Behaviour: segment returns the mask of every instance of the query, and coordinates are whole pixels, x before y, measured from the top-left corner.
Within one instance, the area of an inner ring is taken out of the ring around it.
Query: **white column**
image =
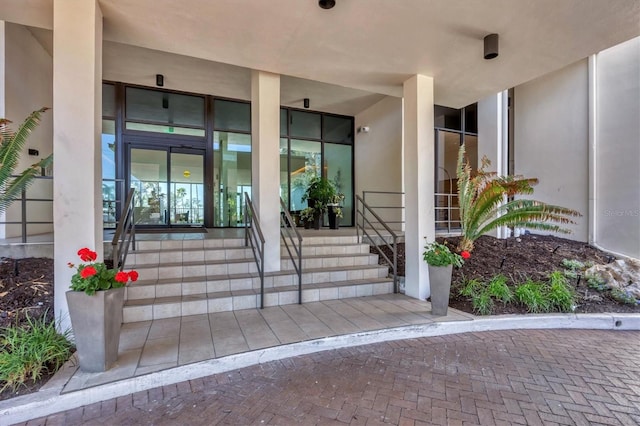
[[[54,0],[53,61],[53,136],[54,170],[53,193],[55,292],[55,312],[57,318],[61,316],[63,328],[70,325],[65,294],[69,287],[73,270],[67,267],[67,262],[78,263],[77,251],[84,246],[95,250],[102,258],[103,248],[101,176],[101,135],[102,90],[102,14],[96,0]]]
[[[258,214],[265,240],[265,271],[280,271],[280,205],[279,201],[280,193],[280,156],[279,151],[280,129],[280,75],[254,70],[252,74],[252,200]]]
[[[508,174],[508,91],[504,91],[483,99],[478,102],[478,164],[471,166],[475,168],[480,167],[482,157],[485,156],[492,162],[487,171],[493,171],[503,176]],[[506,227],[500,227],[489,234],[498,238],[507,238],[511,231]]]
[[[404,165],[403,170],[405,201],[406,229],[405,237],[406,257],[406,276],[405,291],[406,295],[423,300],[430,295],[428,268],[422,257],[425,241],[431,242],[435,240],[434,187],[435,183],[434,132],[434,111],[433,78],[417,74],[404,82],[403,89],[404,100],[403,123],[403,157]]]

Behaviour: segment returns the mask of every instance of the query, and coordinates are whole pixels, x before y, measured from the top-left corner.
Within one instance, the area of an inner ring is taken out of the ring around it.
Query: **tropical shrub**
[[[23,326],[8,327],[0,330],[0,391],[9,388],[15,389],[30,380],[35,381],[41,378],[43,374],[52,373],[58,370],[71,355],[71,344],[69,338],[70,330],[59,335],[53,321],[47,321],[45,315],[39,319],[33,319],[27,316],[27,324]]]
[[[463,143],[459,151],[457,167],[459,208],[462,231],[462,237],[458,247],[460,251],[472,251],[474,241],[482,235],[501,226],[509,226],[565,233],[570,233],[570,230],[562,226],[575,223],[570,217],[581,216],[579,212],[563,207],[547,204],[541,201],[524,199],[509,199],[513,196],[532,193],[534,185],[538,183],[538,179],[515,176],[499,176],[494,172],[486,172],[485,168],[491,163],[485,156],[482,160],[482,164],[476,176],[472,177],[472,170],[465,153],[465,147]]]
[[[0,117],[0,212],[4,212],[19,194],[30,185],[35,177],[39,174],[42,167],[46,167],[51,164],[53,157],[51,155],[30,166],[25,170],[18,174],[15,172],[21,152],[26,143],[31,132],[36,128],[40,121],[41,115],[49,108],[43,108],[31,113],[15,132],[8,127],[11,121]]]

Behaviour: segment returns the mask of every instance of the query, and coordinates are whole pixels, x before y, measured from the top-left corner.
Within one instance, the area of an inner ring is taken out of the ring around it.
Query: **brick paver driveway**
[[[433,424],[614,424],[627,425],[640,424],[640,332],[573,330],[528,330],[473,333],[391,342],[325,352],[278,361],[143,392],[39,419],[28,424],[110,424],[168,424],[191,425],[231,424],[337,424],[366,425],[387,423],[404,425]]]

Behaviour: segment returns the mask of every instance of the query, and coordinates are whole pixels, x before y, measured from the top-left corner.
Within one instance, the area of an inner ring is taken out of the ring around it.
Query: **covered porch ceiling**
[[[436,103],[457,108],[470,104],[486,96],[531,80],[624,41],[640,35],[640,2],[633,0],[602,1],[598,0],[337,0],[335,8],[328,10],[319,9],[317,0],[183,0],[178,3],[173,0],[98,0],[104,16],[104,40],[236,66],[272,72],[304,80],[296,81],[296,95],[304,92],[305,79],[311,87],[319,82],[376,94],[402,96],[402,83],[415,73],[434,77]],[[3,0],[0,19],[44,29],[53,29],[53,0]],[[500,34],[500,56],[492,60],[483,60],[483,37],[490,33]]]

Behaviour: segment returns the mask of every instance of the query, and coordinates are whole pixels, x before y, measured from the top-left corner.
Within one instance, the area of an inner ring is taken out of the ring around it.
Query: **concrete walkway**
[[[525,316],[508,316],[485,318],[472,317],[452,311],[453,318],[429,317],[430,306],[425,302],[419,302],[396,295],[387,295],[391,298],[398,298],[397,303],[416,303],[414,315],[422,314],[424,320],[409,322],[377,328],[362,329],[320,338],[309,337],[305,340],[249,350],[245,352],[178,366],[163,370],[87,387],[82,387],[78,390],[63,392],[65,387],[70,385],[77,368],[72,365],[63,370],[40,392],[0,403],[0,425],[11,424],[39,418],[29,424],[54,424],[79,424],[83,422],[111,424],[146,424],[146,415],[137,408],[126,414],[117,407],[151,404],[151,408],[158,409],[154,404],[168,403],[175,404],[171,412],[181,412],[191,398],[201,398],[209,405],[220,407],[244,401],[242,398],[258,398],[253,389],[263,389],[265,398],[271,398],[271,389],[254,383],[246,385],[244,392],[236,388],[223,394],[214,383],[223,384],[224,377],[245,377],[263,369],[282,372],[283,366],[303,365],[325,359],[319,365],[327,366],[331,359],[351,353],[372,352],[372,358],[362,364],[375,363],[378,355],[384,358],[384,352],[396,346],[408,348],[421,345],[434,352],[428,356],[420,356],[419,369],[410,358],[405,361],[401,351],[390,357],[399,363],[394,369],[402,367],[397,374],[411,381],[422,382],[426,376],[438,373],[434,368],[454,364],[465,358],[466,349],[449,352],[449,341],[454,342],[460,337],[451,334],[474,333],[489,330],[531,329],[589,329],[612,330],[640,330],[640,315],[609,315],[605,314],[589,315],[570,315],[566,314]],[[618,336],[622,359],[626,359],[627,364],[605,367],[613,371],[623,369],[626,375],[638,373],[638,353],[634,351],[640,336],[638,332],[613,332],[610,336]],[[564,343],[569,354],[581,352],[595,364],[609,362],[598,358],[602,350],[607,351],[614,344],[604,343],[603,349],[596,349],[605,334],[597,334],[595,339],[587,339],[590,332],[576,334],[575,341]],[[235,411],[228,408],[221,409],[223,414],[236,413],[232,417],[215,418],[224,423],[241,423],[265,420],[262,416],[271,414],[276,424],[291,423],[284,421],[282,413],[267,410],[257,411],[255,419],[242,411],[241,417],[233,417],[240,414],[236,406]],[[473,334],[478,340],[488,342],[485,346],[478,348],[472,358],[477,360],[481,373],[483,368],[496,368],[493,363],[494,353],[490,348],[501,344],[493,342],[482,334]],[[293,408],[301,404],[312,410],[303,398],[312,397],[315,380],[287,390],[281,390],[291,397],[299,398]],[[523,360],[536,362],[541,358],[533,352],[529,354],[507,351],[502,362],[506,362],[508,358],[513,358],[512,362],[517,364]],[[180,424],[210,424],[211,415],[204,416],[201,422],[188,420],[170,419],[168,414],[162,420],[151,423]],[[639,391],[637,378],[629,384],[630,388],[620,393],[632,395],[626,399],[634,404],[626,406],[631,410],[638,410],[635,398]],[[312,413],[302,408],[296,411],[304,423],[317,423],[317,417],[304,417],[316,415],[318,408]],[[546,338],[540,338],[530,345],[524,347],[546,354]],[[340,407],[332,406],[334,410],[341,410],[345,402],[357,407],[357,392],[342,401]],[[346,350],[358,346],[383,342],[394,342],[362,349]],[[111,416],[130,416],[137,412],[140,417],[125,420]],[[316,375],[332,377],[332,366],[325,372]],[[583,349],[577,350],[583,338],[587,343]],[[429,340],[435,336],[453,335],[442,339]],[[386,312],[391,321],[398,321],[397,317]],[[339,376],[346,376],[350,369],[346,368]],[[370,416],[365,416],[370,422],[379,421]],[[367,298],[354,299],[362,304]],[[606,359],[615,359],[608,351]],[[230,397],[230,393],[237,392],[236,399]],[[488,336],[499,337],[503,334],[489,334]],[[429,422],[440,423],[432,417]],[[288,373],[281,380],[289,380]],[[554,336],[555,331],[543,336]],[[311,405],[321,407],[317,401]],[[568,340],[574,334],[566,334]],[[312,392],[307,396],[305,388]],[[445,390],[444,394],[448,398],[449,392]],[[406,340],[416,338],[428,340]],[[270,373],[270,380],[276,376]],[[186,395],[195,391],[192,397]],[[359,309],[367,310],[365,305]],[[463,315],[453,320],[456,315]],[[353,377],[354,383],[359,378]],[[495,417],[496,424],[500,418]],[[504,336],[514,336],[508,333]],[[52,414],[66,411],[62,414]],[[288,419],[294,420],[295,416]]]

